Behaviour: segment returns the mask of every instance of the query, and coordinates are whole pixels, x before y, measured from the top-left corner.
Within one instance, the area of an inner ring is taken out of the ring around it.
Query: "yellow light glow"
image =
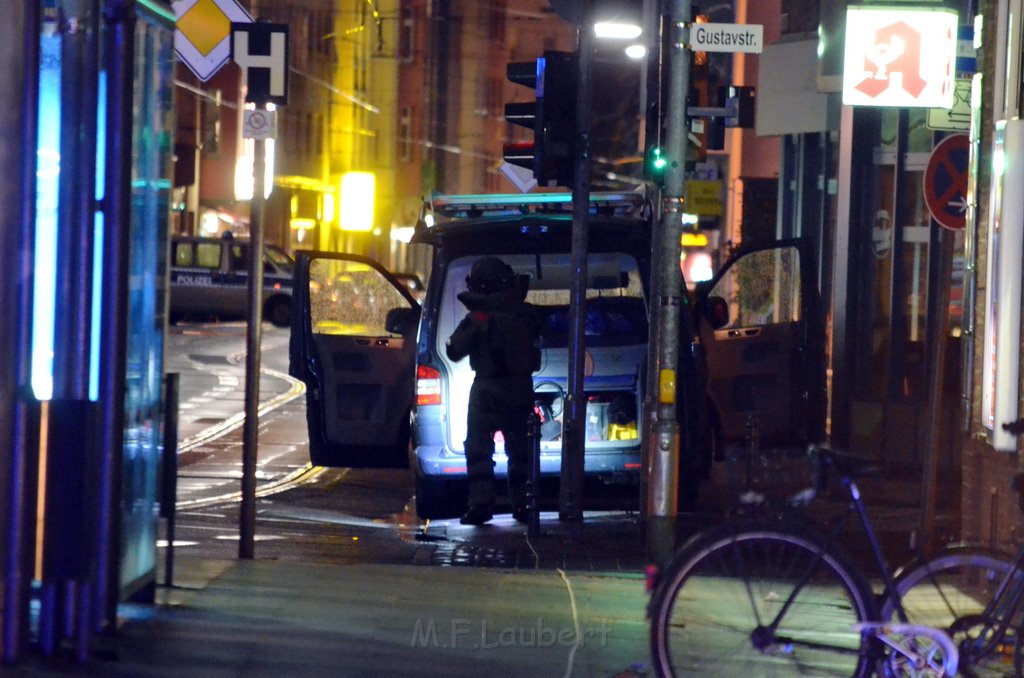
[[[335,215],[335,199],[333,193],[325,193],[322,195],[323,205],[323,221],[328,224],[334,221]]]
[[[314,228],[316,224],[316,220],[311,218],[290,218],[290,227],[293,229],[302,230],[306,230]]]
[[[706,247],[708,244],[708,240],[706,235],[702,233],[683,232],[681,238],[681,245],[684,247]]]
[[[348,172],[343,174],[341,179],[340,226],[342,230],[367,232],[373,229],[374,215],[375,175],[370,172]]]

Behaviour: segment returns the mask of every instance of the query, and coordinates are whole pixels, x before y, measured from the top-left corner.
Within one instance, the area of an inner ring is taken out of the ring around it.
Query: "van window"
[[[386,320],[389,311],[396,308],[407,308],[409,303],[397,288],[372,267],[359,262],[318,258],[311,262],[309,273],[310,305],[310,318],[314,334],[332,334],[356,336],[388,336],[393,334],[386,329]]]
[[[279,269],[286,272],[291,273],[294,267],[294,260],[284,251],[277,247],[268,244],[265,249],[266,260],[269,261]]]
[[[196,260],[193,265],[205,268],[214,269],[218,269],[220,265],[221,247],[220,243],[201,243],[196,243]]]
[[[186,242],[173,243],[174,253],[173,260],[175,266],[189,267],[194,265],[193,247],[192,243]]]
[[[754,252],[737,260],[716,284],[710,295],[724,298],[729,305],[729,323],[721,329],[726,329],[782,323],[798,322],[801,318],[800,269],[799,251],[794,247],[784,247]]]
[[[588,256],[588,281],[585,332],[588,346],[619,346],[641,344],[647,342],[648,324],[641,277],[636,259],[626,254],[595,254]],[[510,255],[502,257],[516,272],[531,277],[526,301],[537,306],[542,322],[541,348],[564,348],[568,345],[570,293],[573,276],[570,254],[550,254],[539,255]],[[450,287],[444,294],[438,331],[443,343],[468,310],[455,297],[466,288],[464,281],[475,258],[459,258],[450,265],[446,280]]]

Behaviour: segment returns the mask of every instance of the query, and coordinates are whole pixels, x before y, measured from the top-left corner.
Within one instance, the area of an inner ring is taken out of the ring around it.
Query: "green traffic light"
[[[660,170],[664,169],[667,165],[667,159],[662,156],[661,149],[657,147],[655,147],[652,152],[653,158],[652,165],[655,170]]]

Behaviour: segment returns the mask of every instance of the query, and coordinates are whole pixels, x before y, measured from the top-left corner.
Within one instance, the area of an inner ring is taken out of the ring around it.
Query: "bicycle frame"
[[[840,483],[850,496],[850,502],[844,512],[835,519],[831,528],[826,531],[823,545],[771,622],[765,627],[758,618],[758,627],[750,637],[754,645],[761,650],[778,643],[816,647],[814,643],[776,636],[776,632],[796,598],[808,583],[827,552],[831,550],[839,535],[847,525],[851,515],[856,514],[867,539],[884,584],[884,594],[894,600],[898,623],[880,622],[868,622],[858,626],[862,633],[869,633],[892,650],[911,660],[914,665],[932,665],[931,656],[925,656],[929,648],[922,649],[914,639],[926,637],[943,650],[945,675],[954,675],[959,661],[959,651],[948,634],[941,630],[910,624],[897,592],[895,579],[855,481],[849,475],[843,474]],[[753,603],[754,593],[747,582],[747,594]],[[1024,585],[1018,584],[1019,593],[1024,595]],[[1020,556],[1024,559],[1024,547]]]
[[[1024,577],[1014,575],[1021,572],[1024,565],[1024,545],[1018,551],[1012,567],[1003,578],[994,594],[979,617],[983,622],[981,626],[985,632],[979,636],[971,650],[972,657],[986,657],[995,651],[998,645],[1004,641],[1013,621],[1014,615],[1024,597]],[[1011,585],[1010,578],[1018,580]],[[941,591],[941,587],[936,584],[936,590]]]
[[[870,518],[864,506],[859,489],[853,479],[844,475],[841,480],[844,489],[849,492],[851,501],[844,512],[834,520],[834,525],[826,534],[824,546],[802,575],[789,598],[784,603],[774,619],[767,627],[774,632],[788,611],[794,599],[808,582],[827,551],[833,546],[837,538],[847,524],[852,514],[856,514],[867,538],[875,560],[876,565],[883,578],[885,593],[893,597],[897,604],[897,611],[901,624],[909,621],[896,595],[895,581]]]

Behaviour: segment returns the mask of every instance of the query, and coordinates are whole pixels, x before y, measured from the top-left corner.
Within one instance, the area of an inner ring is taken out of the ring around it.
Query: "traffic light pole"
[[[573,218],[571,242],[571,257],[574,276],[571,285],[569,315],[570,331],[566,409],[563,426],[559,505],[559,519],[574,522],[573,534],[577,536],[582,526],[582,511],[585,438],[586,402],[584,387],[586,297],[588,276],[587,259],[588,250],[590,175],[589,134],[592,103],[592,74],[594,39],[593,29],[585,12],[579,30],[579,59],[575,124],[576,138],[573,166]]]
[[[679,264],[684,190],[684,163],[688,129],[686,105],[691,57],[689,45],[690,0],[664,0],[665,29],[671,32],[668,40],[663,42],[670,52],[662,57],[669,80],[664,88],[666,115],[665,155],[668,159],[661,199],[660,250],[655,253],[653,303],[658,305],[658,340],[651,352],[657,368],[657,384],[652,386],[657,398],[653,445],[648,441],[647,554],[648,562],[660,568],[667,563],[674,549],[675,520],[677,511],[680,441],[676,397],[682,278]]]

